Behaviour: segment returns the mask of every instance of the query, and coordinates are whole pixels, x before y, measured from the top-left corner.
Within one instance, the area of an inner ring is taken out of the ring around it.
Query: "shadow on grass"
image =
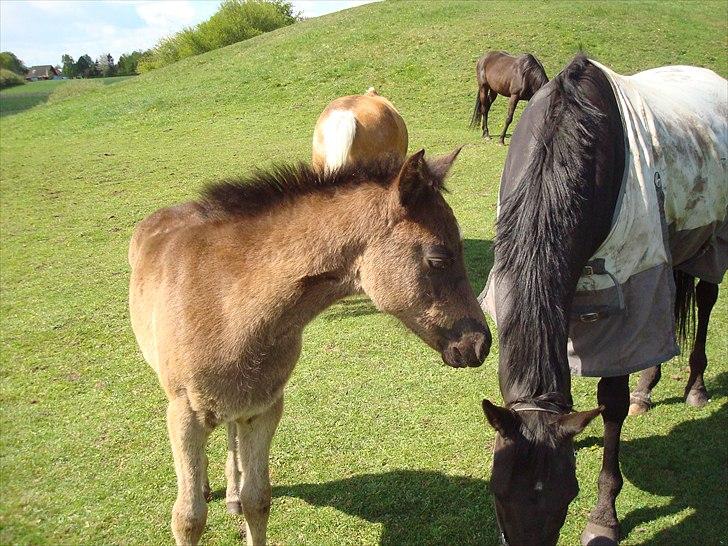
[[[728,458],[728,404],[724,404],[706,418],[695,418],[705,412],[685,407],[685,420],[666,433],[622,442],[620,448],[620,464],[623,474],[634,486],[652,495],[669,497],[670,501],[664,506],[647,506],[636,509],[620,518],[622,537],[635,533],[630,539],[639,539],[640,528],[657,519],[666,518],[675,522],[652,538],[640,543],[645,546],[697,544],[700,536],[703,544],[718,544],[728,533],[725,508],[728,503],[728,482],[726,478],[726,462]],[[707,385],[713,396],[725,396],[728,391],[728,372],[723,372]],[[576,443],[577,447],[603,446],[602,437],[588,437]],[[673,397],[666,403],[683,402],[682,398]]]
[[[437,544],[468,545],[497,543],[497,528],[487,481],[463,477],[450,477],[438,472],[400,470],[377,474],[365,474],[346,479],[320,484],[306,484],[273,487],[274,497],[286,496],[299,498],[315,506],[328,506],[373,523],[380,523],[383,527],[380,544],[386,546]]]

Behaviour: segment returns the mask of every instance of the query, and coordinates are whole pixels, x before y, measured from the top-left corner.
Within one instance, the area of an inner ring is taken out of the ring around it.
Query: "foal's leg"
[[[707,365],[707,357],[705,351],[708,324],[713,306],[716,303],[719,289],[718,285],[701,280],[696,287],[695,298],[698,311],[698,320],[694,344],[690,357],[690,374],[684,395],[688,405],[696,407],[703,407],[708,401],[708,393],[704,384],[703,375]]]
[[[203,531],[207,515],[207,507],[204,495],[204,489],[206,477],[206,466],[205,445],[211,429],[205,425],[203,420],[192,410],[186,397],[180,397],[169,401],[167,416],[168,430],[174,458],[178,490],[177,498],[173,506],[171,526],[177,545],[196,545]]]
[[[508,112],[504,127],[499,141],[502,146],[506,142],[504,142],[508,127],[513,119],[514,112],[520,97],[516,94],[510,96],[509,101],[508,108]]]
[[[598,481],[598,498],[597,503],[590,515],[588,523],[581,537],[582,546],[590,544],[602,546],[617,545],[619,538],[619,528],[615,505],[615,500],[623,485],[623,479],[620,471],[618,458],[621,429],[628,412],[629,398],[628,375],[601,379],[598,385],[598,404],[605,406],[602,415],[604,423],[604,436],[603,463]]]
[[[226,493],[226,504],[229,513],[236,514],[241,514],[242,510],[240,502],[240,493],[241,473],[238,458],[237,426],[235,422],[227,424],[227,458],[225,470],[227,484]]]
[[[282,414],[283,402],[282,397],[263,413],[249,419],[238,421],[238,429],[239,457],[242,473],[242,485],[240,491],[240,500],[246,521],[246,538],[248,546],[265,546],[266,530],[270,511],[271,499],[271,488],[269,476],[269,451],[272,438]]]
[[[651,407],[651,392],[661,378],[661,365],[657,365],[642,371],[639,377],[638,383],[630,397],[629,416],[645,414]]]

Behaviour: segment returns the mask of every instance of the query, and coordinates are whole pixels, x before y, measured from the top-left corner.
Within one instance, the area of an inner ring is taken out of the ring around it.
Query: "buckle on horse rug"
[[[608,271],[605,266],[605,261],[602,257],[591,261],[586,264],[582,271],[582,276],[603,275],[609,276],[617,292],[617,304],[604,305],[598,306],[573,306],[571,312],[571,316],[585,323],[593,323],[602,318],[606,318],[613,315],[622,313],[626,308],[623,292],[621,287],[615,276]]]

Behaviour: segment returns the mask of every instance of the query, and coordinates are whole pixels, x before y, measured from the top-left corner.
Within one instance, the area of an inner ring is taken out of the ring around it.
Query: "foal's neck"
[[[275,288],[275,306],[283,310],[286,319],[301,327],[338,300],[360,290],[357,270],[359,258],[369,242],[388,229],[386,188],[364,184],[353,188],[344,189],[330,193],[319,193],[302,196],[292,203],[282,206],[267,216],[258,220],[256,231],[265,233],[256,243],[265,247],[258,255],[269,260],[267,283]]]

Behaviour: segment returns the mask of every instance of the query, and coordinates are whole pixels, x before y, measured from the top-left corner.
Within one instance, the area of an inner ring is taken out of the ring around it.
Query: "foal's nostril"
[[[458,346],[457,345],[453,345],[451,349],[453,359],[453,363],[456,365],[461,365],[463,361],[463,356]]]
[[[486,338],[484,335],[478,337],[474,348],[477,361],[480,363],[484,362],[484,361],[488,354],[489,350],[489,344],[486,343]]]

